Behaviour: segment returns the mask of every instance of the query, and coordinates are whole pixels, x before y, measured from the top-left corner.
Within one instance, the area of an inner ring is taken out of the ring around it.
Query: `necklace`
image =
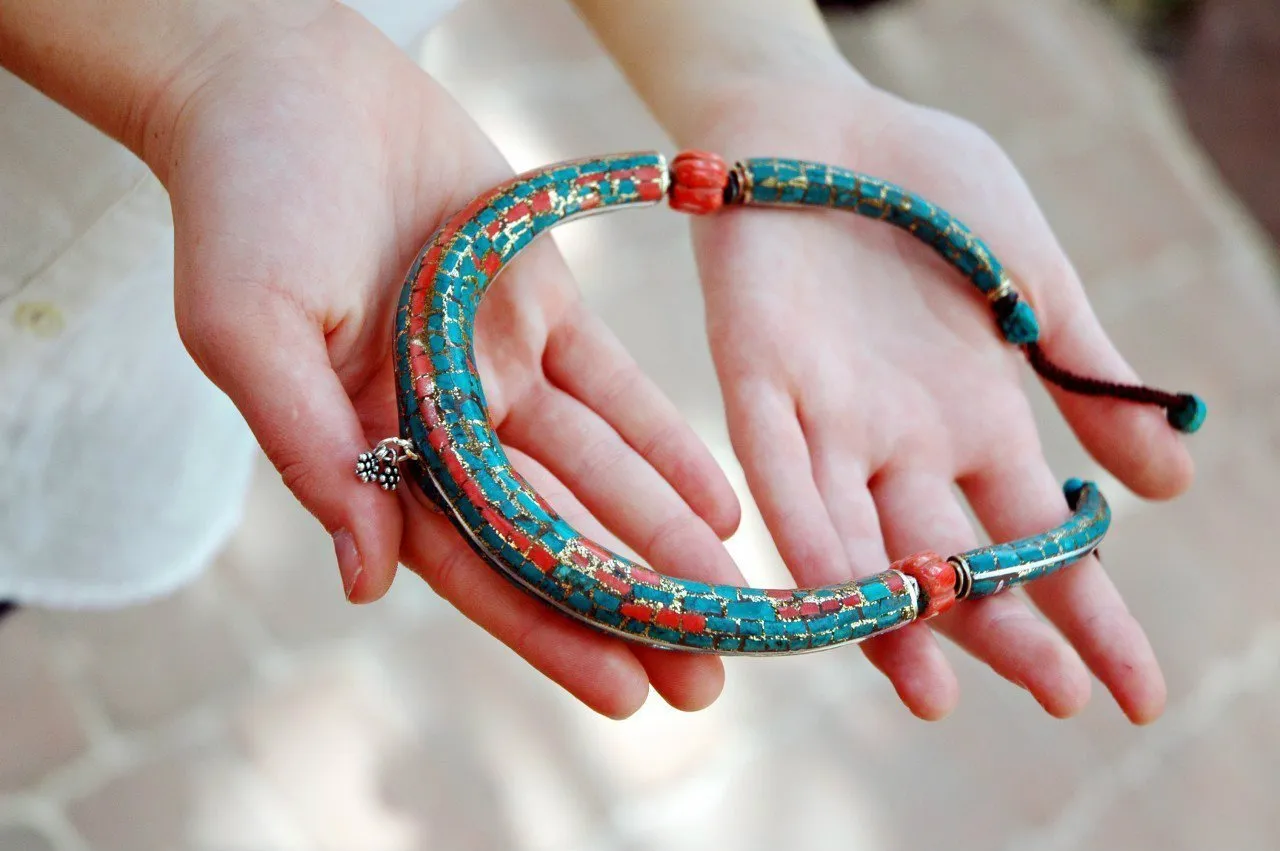
[[[668,162],[658,153],[620,154],[563,162],[525,173],[475,198],[441,227],[421,251],[408,273],[394,324],[394,354],[401,436],[385,439],[355,462],[358,477],[393,491],[401,479],[401,466],[479,555],[510,581],[568,615],[626,639],[668,648],[724,654],[794,654],[854,642],[942,613],[959,601],[988,596],[1057,571],[1095,551],[1110,526],[1110,510],[1097,485],[1072,478],[1063,486],[1070,519],[1040,535],[951,555],[923,552],[895,562],[876,575],[820,588],[775,590],[708,584],[667,576],[609,551],[578,533],[512,468],[490,422],[472,346],[475,309],[500,270],[536,237],[561,223],[594,213],[670,200],[671,207],[691,214],[713,214],[732,206],[833,208],[871,217],[903,229],[943,257],[988,300],[998,330],[1044,379],[1073,392],[1162,406],[1172,427],[1193,433],[1206,417],[1200,398],[1077,375],[1051,362],[1039,345],[1040,329],[1032,306],[982,240],[946,211],[895,184],[832,165],[788,159],[748,159],[730,168],[716,155],[690,150]]]

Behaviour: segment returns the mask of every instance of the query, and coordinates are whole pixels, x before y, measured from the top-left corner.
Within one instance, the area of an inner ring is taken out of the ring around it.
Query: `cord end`
[[[1085,484],[1083,480],[1074,477],[1067,480],[1063,486],[1063,492],[1069,508],[1074,511],[1076,508]]]
[[[1171,426],[1181,432],[1188,434],[1195,433],[1202,425],[1207,415],[1207,407],[1202,399],[1193,394],[1185,393],[1179,395],[1177,404],[1172,405],[1167,408],[1167,419]]]
[[[1007,290],[992,300],[992,308],[995,314],[1002,334],[1006,341],[1015,345],[1026,345],[1036,343],[1040,335],[1039,323],[1034,311],[1029,304],[1011,289]]]
[[[1198,430],[1205,420],[1207,409],[1203,401],[1192,393],[1176,394],[1141,385],[1132,385],[1107,381],[1080,375],[1064,368],[1051,361],[1037,342],[1023,345],[1023,349],[1034,370],[1045,380],[1065,390],[1088,396],[1109,398],[1159,406],[1165,409],[1167,421],[1176,430],[1189,434]]]

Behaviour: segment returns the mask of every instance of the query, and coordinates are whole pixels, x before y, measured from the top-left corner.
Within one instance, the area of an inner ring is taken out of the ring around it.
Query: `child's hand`
[[[554,614],[507,583],[476,558],[448,524],[403,489],[399,499],[356,481],[353,460],[377,439],[398,434],[390,356],[393,308],[406,270],[421,245],[444,219],[478,193],[510,177],[510,169],[456,103],[363,19],[336,4],[316,17],[232,51],[187,85],[179,100],[150,119],[158,131],[149,159],[171,192],[176,228],[176,302],[181,336],[200,366],[237,404],[289,487],[334,536],[350,599],[371,601],[386,592],[400,559],[465,613],[592,707],[611,716],[630,714],[644,700],[649,682],[678,707],[697,708],[715,698],[723,673],[718,659],[639,650]],[[667,399],[644,377],[608,330],[588,312],[552,243],[537,244],[502,277],[479,312],[477,352],[494,423],[536,483],[549,488],[547,469],[640,555],[667,570],[735,582],[739,576],[715,534],[728,535],[738,522],[737,500],[709,454]]]
[[[733,442],[783,557],[800,585],[821,585],[880,570],[891,560],[926,548],[953,554],[978,543],[953,486],[958,484],[983,526],[994,539],[1011,539],[1052,527],[1068,514],[1058,482],[1045,461],[1022,383],[1030,373],[1018,351],[1001,340],[985,301],[929,249],[888,225],[833,211],[731,210],[695,221],[695,244],[705,292],[710,340],[726,399]],[[952,116],[902,102],[867,85],[837,60],[830,74],[798,80],[762,73],[703,113],[713,120],[683,137],[727,157],[780,156],[832,162],[896,182],[947,208],[985,238],[1038,310],[1047,354],[1081,373],[1124,380],[1135,377],[1099,325],[1077,279],[1022,180],[1001,150],[978,129]],[[1070,716],[1088,701],[1091,669],[1135,722],[1151,721],[1162,710],[1164,681],[1148,642],[1095,557],[1029,587],[1028,596],[1053,625],[1041,621],[1020,597],[1009,594],[960,605],[934,623],[949,637],[1032,694],[1052,715]],[[1055,393],[1060,409],[1089,451],[1124,483],[1143,496],[1166,499],[1186,489],[1193,473],[1189,456],[1159,409]],[[943,716],[957,700],[955,677],[927,627],[915,625],[867,644],[868,657],[890,677],[903,701],[922,718]]]

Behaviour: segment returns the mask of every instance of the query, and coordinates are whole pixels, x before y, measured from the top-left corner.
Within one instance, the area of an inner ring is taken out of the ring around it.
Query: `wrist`
[[[812,0],[700,0],[696,4],[674,0],[636,0],[624,4],[606,0],[571,0],[666,130],[681,146],[708,147],[719,134],[717,129],[750,112],[754,101],[764,98],[758,108],[771,109],[768,99],[778,96],[780,106],[808,89],[838,84],[866,85],[839,51],[820,12]]]
[[[96,0],[61,0],[57,3],[32,3],[27,0],[0,0],[0,64],[129,148],[153,168],[166,161],[170,132],[186,101],[221,64],[250,45],[292,28],[302,27],[333,5],[331,0],[274,0],[265,3],[246,0],[197,0],[179,3],[127,0],[104,5]]]
[[[764,65],[748,71],[722,75],[713,86],[706,86],[684,106],[682,115],[667,125],[680,147],[714,150],[730,160],[741,157],[779,155],[817,159],[836,157],[848,147],[849,116],[857,116],[859,123],[872,124],[891,96],[869,84],[843,57],[837,54],[818,63]]]
[[[197,22],[194,18],[181,34],[181,44],[155,57],[147,72],[138,78],[130,109],[121,115],[117,127],[105,129],[139,157],[166,185],[175,154],[174,150],[183,124],[200,121],[199,96],[208,89],[215,89],[218,80],[252,64],[258,57],[304,32],[340,6],[329,0],[275,0],[267,3],[235,4],[233,9],[220,2],[211,3]]]

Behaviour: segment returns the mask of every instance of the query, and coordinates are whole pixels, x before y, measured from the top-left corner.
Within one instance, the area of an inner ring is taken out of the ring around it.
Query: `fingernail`
[[[340,530],[332,534],[335,552],[346,598],[350,600],[363,570],[363,564],[353,535],[348,530]]]

